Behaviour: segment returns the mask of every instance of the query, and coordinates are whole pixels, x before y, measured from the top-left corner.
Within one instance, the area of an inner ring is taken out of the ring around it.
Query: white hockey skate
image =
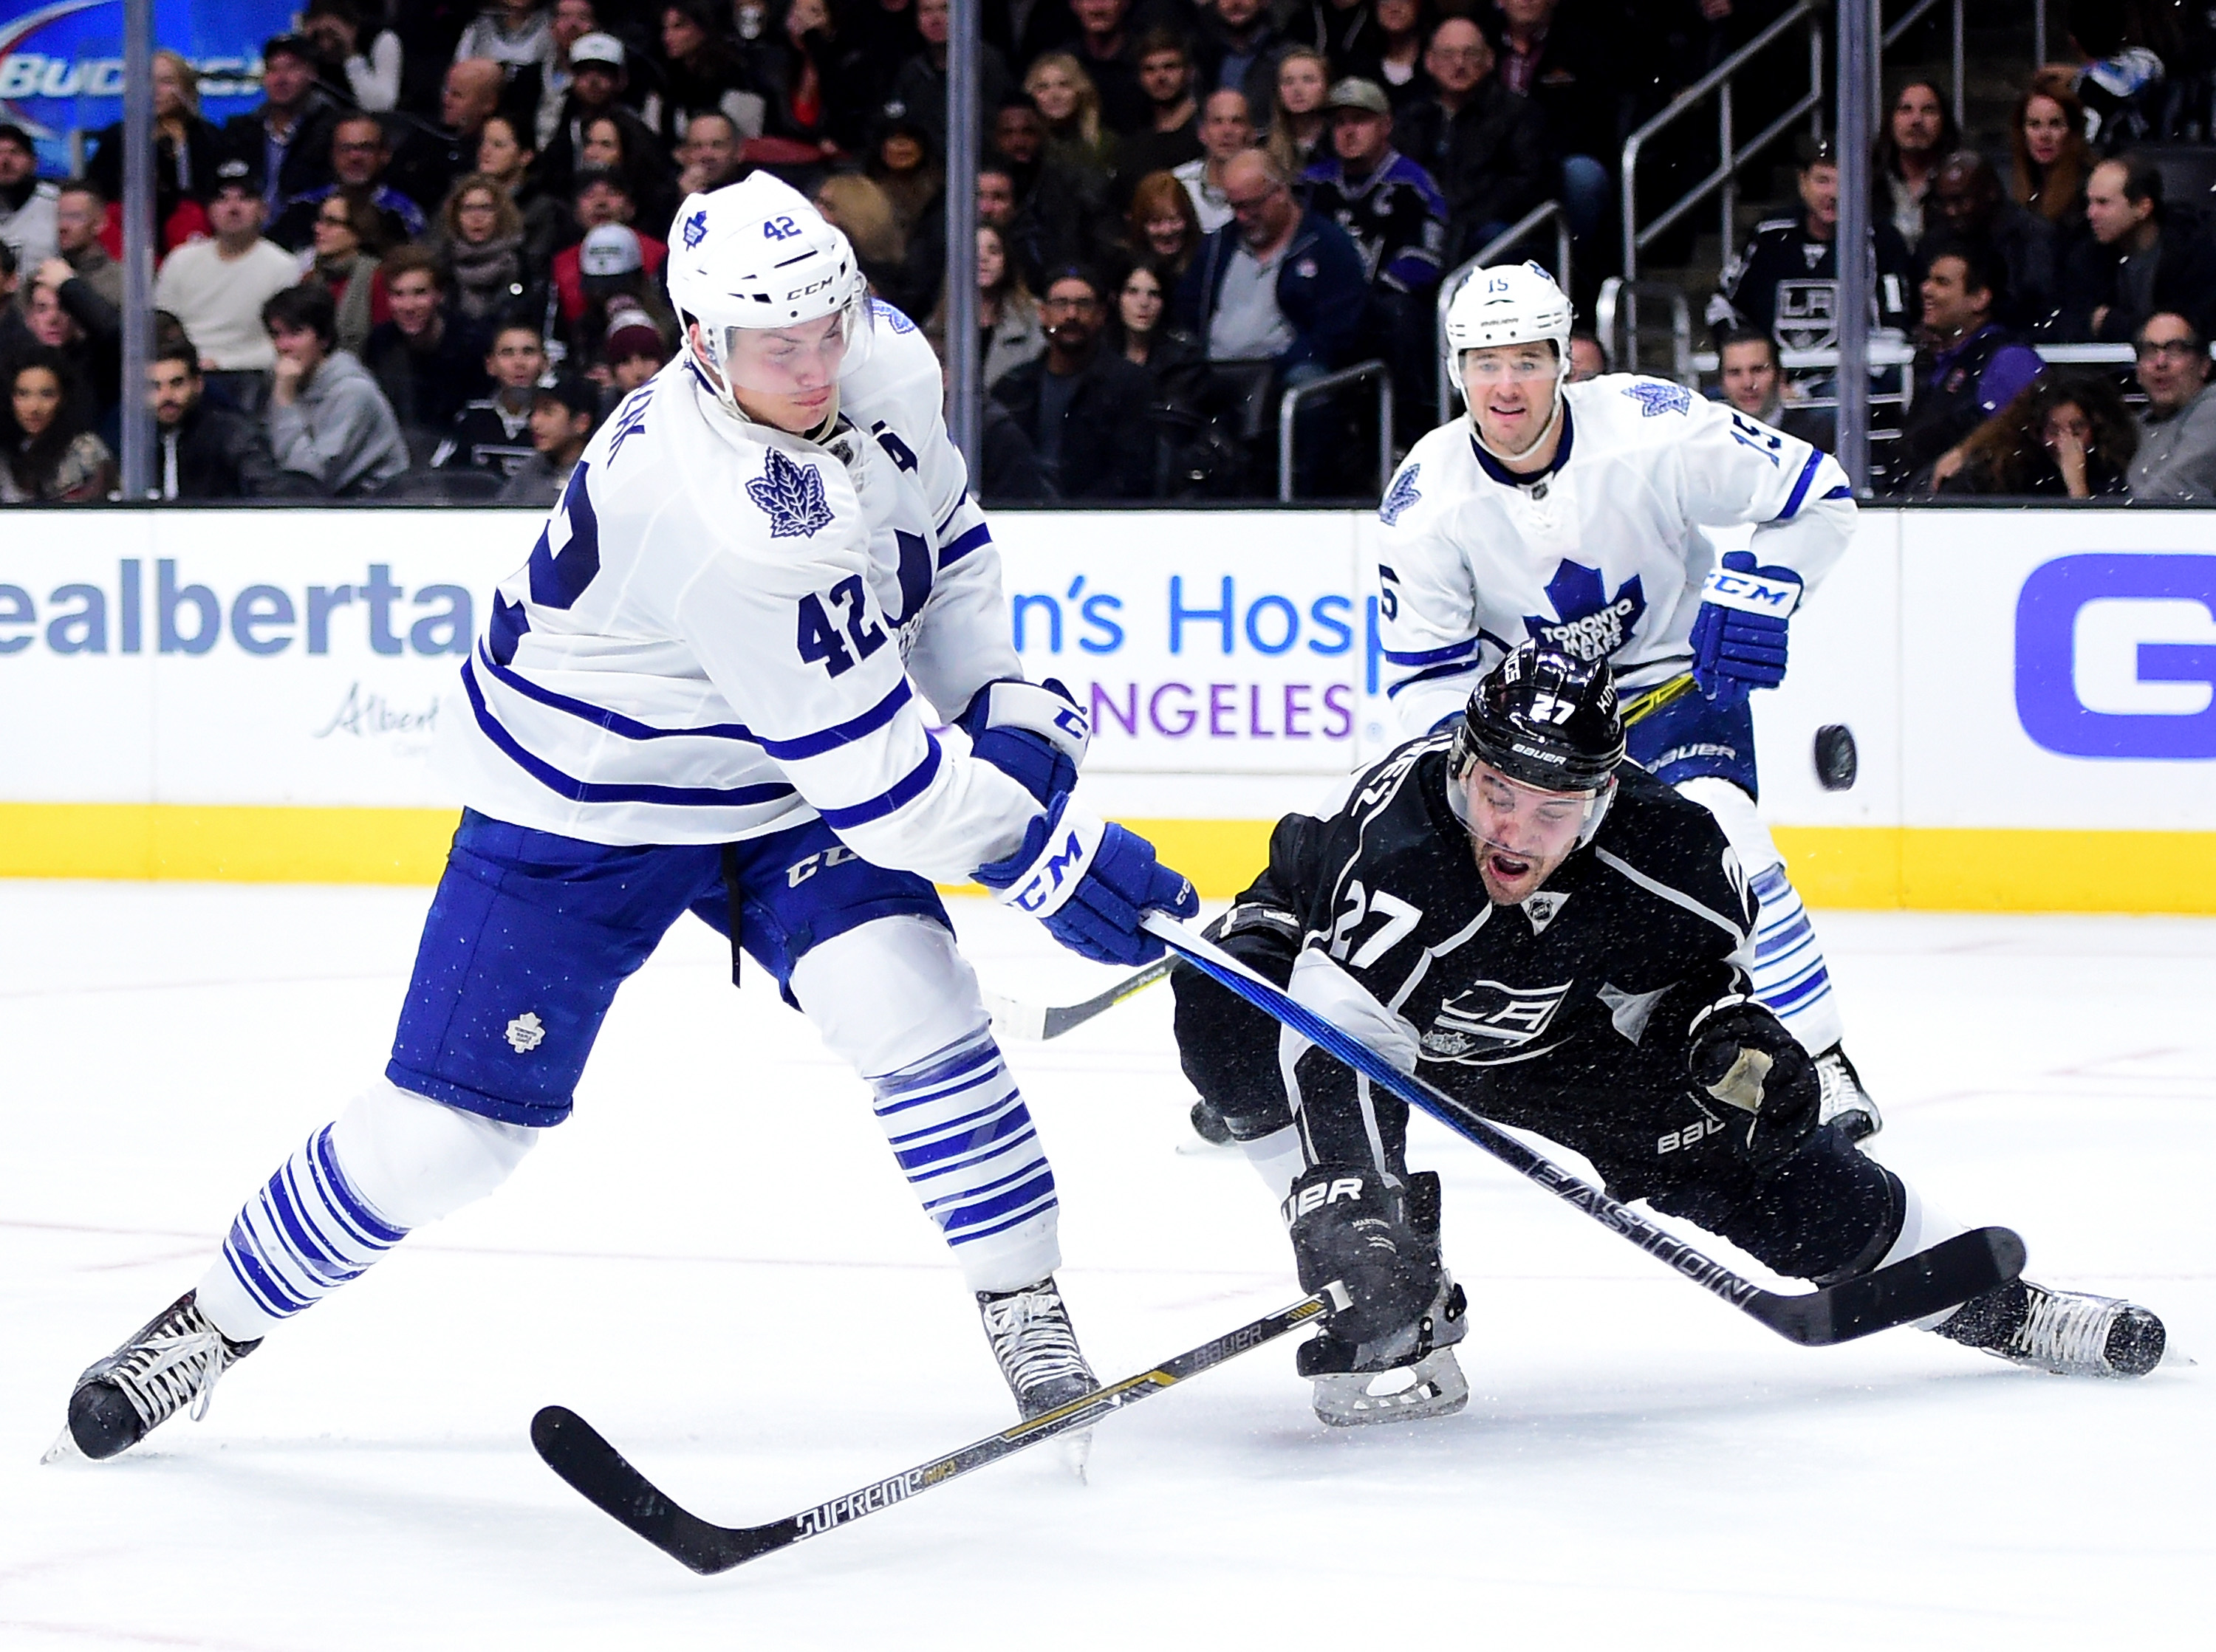
[[[1025,1421],[1033,1420],[1085,1394],[1099,1385],[1080,1348],[1056,1285],[1051,1276],[1009,1293],[977,1293],[977,1300],[986,1336]]]
[[[200,1311],[190,1290],[116,1350],[89,1368],[79,1377],[69,1403],[67,1428],[43,1460],[52,1461],[75,1452],[95,1461],[113,1457],[132,1446],[177,1411],[188,1406],[194,1421],[205,1416],[215,1383],[231,1366],[259,1346],[259,1340],[237,1343],[223,1335]]]
[[[1454,1415],[1466,1405],[1469,1390],[1452,1347],[1467,1335],[1467,1304],[1463,1291],[1444,1274],[1431,1306],[1415,1323],[1370,1344],[1357,1345],[1332,1336],[1327,1328],[1296,1350],[1296,1370],[1314,1381],[1313,1409],[1320,1422],[1333,1428],[1399,1422]]]
[[[1834,1044],[1814,1059],[1819,1089],[1819,1125],[1837,1123],[1850,1140],[1861,1141],[1874,1135],[1883,1127],[1878,1108],[1860,1083],[1859,1077],[1840,1044]]]
[[[2143,1376],[2160,1362],[2167,1341],[2162,1321],[2147,1309],[2121,1299],[2055,1290],[2019,1279],[1971,1300],[1935,1329],[1939,1335],[2011,1361],[2058,1375],[2127,1378]]]

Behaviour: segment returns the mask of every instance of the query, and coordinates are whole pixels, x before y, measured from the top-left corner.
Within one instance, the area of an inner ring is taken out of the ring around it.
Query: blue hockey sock
[[[1823,952],[1803,904],[1781,864],[1774,864],[1753,875],[1750,885],[1759,902],[1752,979],[1755,998],[1772,1010],[1811,1054],[1820,1053],[1842,1039],[1843,1025]]]

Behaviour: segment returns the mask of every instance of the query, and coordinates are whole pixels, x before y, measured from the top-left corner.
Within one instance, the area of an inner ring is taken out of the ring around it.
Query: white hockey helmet
[[[764,171],[733,184],[686,198],[674,221],[667,274],[670,299],[681,322],[700,323],[702,355],[716,374],[715,393],[731,412],[744,416],[735,398],[731,366],[736,332],[782,328],[837,314],[845,351],[840,376],[857,367],[865,353],[869,319],[866,279],[848,239],[798,192]]]
[[[1446,343],[1445,370],[1457,396],[1463,393],[1461,358],[1469,349],[1544,341],[1554,344],[1560,375],[1566,378],[1569,369],[1568,343],[1573,317],[1572,304],[1549,273],[1536,262],[1481,267],[1473,272],[1450,299],[1445,322]]]

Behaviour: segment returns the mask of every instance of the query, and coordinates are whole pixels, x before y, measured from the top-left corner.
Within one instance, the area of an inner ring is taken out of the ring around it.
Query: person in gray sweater
[[[407,449],[393,411],[373,378],[352,353],[336,348],[335,310],[328,289],[304,285],[279,292],[266,302],[262,315],[277,354],[267,420],[271,447],[280,468],[308,479],[326,497],[359,497],[374,494],[408,468]]]
[[[2129,494],[2135,501],[2216,502],[2216,386],[2211,384],[2212,364],[2207,341],[2191,321],[2172,311],[2158,311],[2143,324],[2136,338],[2137,378],[2149,397],[2149,408],[2140,420],[2140,440],[2127,476]]]

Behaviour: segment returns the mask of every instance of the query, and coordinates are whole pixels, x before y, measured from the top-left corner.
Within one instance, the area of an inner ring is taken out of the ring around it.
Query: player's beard
[[[1567,851],[1554,857],[1517,852],[1473,834],[1470,838],[1474,857],[1488,898],[1496,905],[1517,905],[1537,891],[1567,857]]]

